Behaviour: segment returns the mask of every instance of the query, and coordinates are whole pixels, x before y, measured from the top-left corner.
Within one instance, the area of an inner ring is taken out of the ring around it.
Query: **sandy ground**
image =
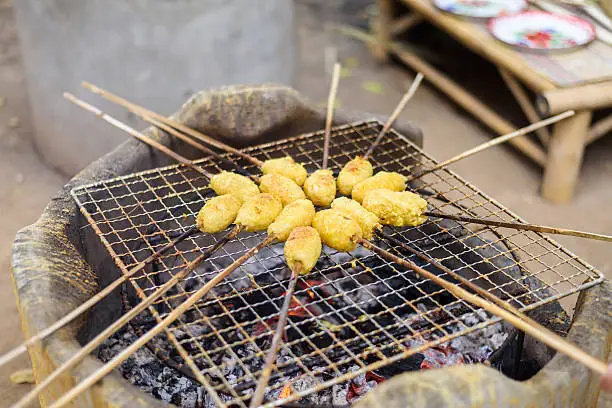
[[[0,352],[16,345],[22,340],[9,269],[9,263],[12,241],[17,230],[35,220],[45,204],[68,178],[46,168],[38,158],[30,143],[32,131],[24,77],[9,0],[0,0],[0,175],[0,214],[2,221],[0,227],[0,309],[5,317],[0,320]],[[612,136],[601,140],[588,148],[576,198],[570,205],[554,206],[540,198],[538,194],[541,172],[510,148],[504,147],[494,149],[453,166],[456,171],[529,221],[606,233],[612,232],[612,218],[606,210],[612,202]],[[335,47],[341,60],[350,61],[356,65],[342,81],[339,93],[340,105],[374,113],[390,113],[414,75],[396,65],[378,66],[362,45],[322,30],[322,22],[335,19],[333,13],[317,6],[317,1],[300,0],[298,7],[301,58],[297,88],[316,101],[324,101],[328,92],[324,66],[324,48]],[[491,138],[493,134],[457,109],[442,95],[425,84],[419,91],[399,120],[416,122],[425,131],[425,149],[440,159],[444,159]],[[607,274],[612,274],[612,259],[608,257],[609,247],[605,243],[562,237],[558,240]],[[12,384],[8,378],[11,372],[28,366],[28,358],[22,358],[0,369],[0,406],[7,406],[18,399],[30,386]],[[500,97],[502,105],[514,110],[512,99]],[[485,87],[500,86],[500,93],[505,95],[499,83],[491,85],[484,83]]]

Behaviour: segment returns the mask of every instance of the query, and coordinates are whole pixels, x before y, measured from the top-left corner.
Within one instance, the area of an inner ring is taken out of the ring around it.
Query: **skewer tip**
[[[82,81],[81,84],[82,86],[91,91],[95,93],[99,92],[101,90],[97,86],[87,81]]]

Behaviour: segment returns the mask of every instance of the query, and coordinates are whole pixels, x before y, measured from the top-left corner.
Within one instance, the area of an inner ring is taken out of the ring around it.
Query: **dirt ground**
[[[17,230],[35,220],[45,204],[68,178],[53,172],[42,164],[30,143],[32,131],[24,74],[9,0],[0,0],[0,175],[0,217],[0,309],[5,317],[0,320],[0,353],[16,345],[22,340],[9,268],[12,241]],[[576,198],[571,204],[555,207],[538,196],[541,171],[508,147],[498,147],[452,166],[456,171],[529,221],[612,234],[612,218],[606,210],[612,202],[612,136],[600,140],[588,148]],[[325,101],[327,93],[324,50],[333,47],[341,60],[350,61],[353,67],[341,81],[339,94],[340,106],[375,113],[390,113],[410,82],[414,74],[396,65],[377,65],[362,45],[322,29],[325,22],[334,19],[334,15],[317,1],[297,1],[298,12],[300,59],[297,88],[317,102]],[[425,131],[425,149],[439,159],[444,159],[491,138],[493,134],[454,106],[425,82],[400,118],[404,121],[413,121]],[[612,274],[612,259],[606,255],[610,250],[609,244],[560,236],[559,241],[607,274]],[[28,367],[28,358],[22,358],[0,369],[0,406],[8,406],[31,387],[11,384],[8,377],[15,370]],[[510,111],[516,108],[511,99],[503,97],[500,103]]]

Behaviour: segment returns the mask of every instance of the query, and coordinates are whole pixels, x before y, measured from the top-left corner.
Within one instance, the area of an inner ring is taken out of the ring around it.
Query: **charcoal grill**
[[[49,204],[38,221],[18,233],[13,254],[12,269],[25,336],[29,337],[68,313],[114,279],[126,268],[193,222],[193,214],[210,194],[200,176],[178,165],[134,173],[169,164],[168,158],[131,139],[77,175]],[[443,261],[446,265],[510,301],[547,326],[562,333],[567,327],[557,299],[591,286],[581,292],[568,338],[598,358],[607,359],[611,339],[612,321],[607,311],[612,307],[612,289],[607,282],[597,285],[601,275],[579,259],[540,234],[491,229],[468,229],[447,221],[433,220],[420,228],[386,231]],[[300,286],[299,295],[311,290],[320,305],[329,296],[320,291],[347,281],[358,294],[383,288],[378,297],[354,298],[323,311],[345,331],[370,324],[362,335],[329,344],[315,343],[321,352],[312,357],[296,355],[297,346],[318,338],[338,339],[334,326],[309,331],[310,338],[302,336],[299,318],[291,321],[282,353],[294,359],[298,371],[315,374],[317,361],[333,358],[333,374],[354,361],[357,371],[383,364],[379,372],[394,365],[393,361],[414,352],[396,343],[430,333],[441,336],[429,345],[444,341],[444,330],[450,335],[452,319],[475,311],[415,277],[362,251],[355,260],[327,251],[314,275],[321,281],[315,289]],[[597,396],[597,377],[583,366],[561,355],[555,356],[538,342],[526,337],[525,356],[537,358],[543,368],[529,381],[516,382],[483,365],[468,365],[396,375],[370,392],[360,406],[423,407],[457,406],[508,406],[521,396],[521,404],[538,406],[579,407],[592,406]],[[210,395],[242,406],[250,390],[239,386],[227,390],[228,381],[213,375],[195,341],[211,334],[191,331],[203,319],[245,329],[263,321],[260,334],[247,339],[258,361],[272,323],[265,318],[277,312],[288,276],[276,246],[232,277],[170,329],[193,367],[208,376]],[[323,128],[325,116],[298,93],[288,87],[271,85],[237,86],[195,94],[175,117],[180,123],[237,145],[260,143]],[[128,308],[140,299],[136,284],[147,294],[196,253],[196,245],[209,246],[215,239],[200,236],[186,242],[126,286],[124,292],[111,295],[85,316],[29,350],[38,382],[77,351],[81,345],[121,315],[123,303]],[[450,171],[440,170],[411,186],[426,195],[433,208],[509,220],[519,219]],[[76,406],[115,407],[166,406],[122,380],[117,373],[111,373],[74,401]],[[393,131],[375,157],[380,168],[413,172],[434,162],[411,142],[421,144],[421,134],[415,127],[398,125],[406,139]],[[257,235],[241,234],[241,239],[227,246],[208,267],[195,271],[200,279],[192,279],[155,305],[154,312],[163,316],[198,282],[261,238]],[[317,150],[320,133],[249,149],[261,158],[289,153],[313,170],[322,158]],[[331,163],[336,168],[359,150],[380,125],[377,121],[356,124],[360,134],[352,138],[353,130],[343,126],[335,130]],[[42,406],[49,404],[102,364],[93,356],[52,384],[41,396]],[[193,376],[171,342],[160,336],[160,355],[169,363]],[[146,133],[190,158],[197,153],[150,128]],[[295,378],[296,369],[278,364],[271,385],[275,394],[282,378]],[[353,122],[365,117],[340,110],[336,114],[337,124]],[[360,319],[339,313],[367,308],[373,304],[379,309]],[[403,301],[399,283],[411,291],[410,301],[402,309],[397,302],[379,303],[392,298]],[[413,327],[392,319],[409,311],[420,323]],[[245,308],[246,295],[257,296],[265,310]],[[461,328],[466,333],[496,322],[487,318]],[[343,380],[326,376],[304,394]],[[211,357],[233,347],[221,343],[220,347],[203,349]],[[419,297],[427,299],[429,308],[412,308]],[[228,313],[242,308],[251,314],[241,316]],[[219,170],[210,160],[201,161],[210,170]],[[267,260],[277,266],[254,268]],[[80,213],[71,191],[83,207]],[[133,324],[148,324],[146,316]],[[360,268],[352,275],[345,275],[350,268]],[[213,337],[229,332],[219,329]]]
[[[404,359],[499,321],[472,306],[363,249],[347,255],[328,249],[310,276],[301,278],[296,295],[308,304],[295,304],[291,310],[299,319],[290,319],[285,340],[267,392],[270,406],[283,405]],[[186,363],[187,371],[202,381],[206,390],[219,406],[247,406],[267,350],[268,340],[274,330],[273,317],[278,314],[289,275],[282,258],[282,245],[273,245],[245,264],[169,328],[167,336],[178,354]],[[603,276],[589,264],[540,233],[465,227],[450,221],[433,219],[419,228],[388,229],[387,233],[454,268],[459,273],[526,312],[601,282]],[[209,180],[188,167],[176,165],[103,181],[73,189],[71,195],[123,274],[194,224],[197,211],[214,193],[207,186]],[[421,193],[437,211],[468,213],[473,216],[504,221],[523,220],[449,170],[443,169],[425,176],[411,187]],[[264,237],[265,233],[242,234],[217,253],[175,289],[156,303],[151,311],[155,319],[163,319],[173,308]],[[188,239],[130,281],[134,290],[125,294],[126,306],[152,293],[202,251],[214,244],[218,238],[202,234]],[[397,171],[408,175],[437,164],[431,157],[394,130],[388,133],[371,158],[376,170]],[[322,160],[323,132],[316,132],[246,149],[248,153],[262,160],[290,155],[313,172]],[[383,126],[377,120],[335,127],[331,134],[330,168],[340,169],[347,161],[366,150]],[[309,378],[311,385],[279,398],[282,388],[296,378]],[[196,162],[211,174],[228,169],[209,157]],[[259,169],[237,156],[227,155],[238,167],[257,175]],[[462,317],[467,313],[480,317],[468,323]],[[529,281],[534,278],[544,284],[534,287]],[[391,250],[402,251],[387,242]]]

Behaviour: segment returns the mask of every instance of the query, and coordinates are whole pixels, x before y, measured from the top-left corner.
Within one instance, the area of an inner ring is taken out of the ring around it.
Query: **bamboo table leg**
[[[572,199],[577,182],[580,170],[589,127],[592,115],[592,111],[580,111],[573,116],[554,125],[553,133],[548,150],[548,158],[544,173],[542,189],[542,195],[554,203],[566,203]]]
[[[378,45],[373,45],[371,50],[376,59],[380,62],[387,62],[389,58],[389,54],[387,45],[392,41],[393,4],[393,0],[377,0],[378,14],[375,18],[372,28]]]

